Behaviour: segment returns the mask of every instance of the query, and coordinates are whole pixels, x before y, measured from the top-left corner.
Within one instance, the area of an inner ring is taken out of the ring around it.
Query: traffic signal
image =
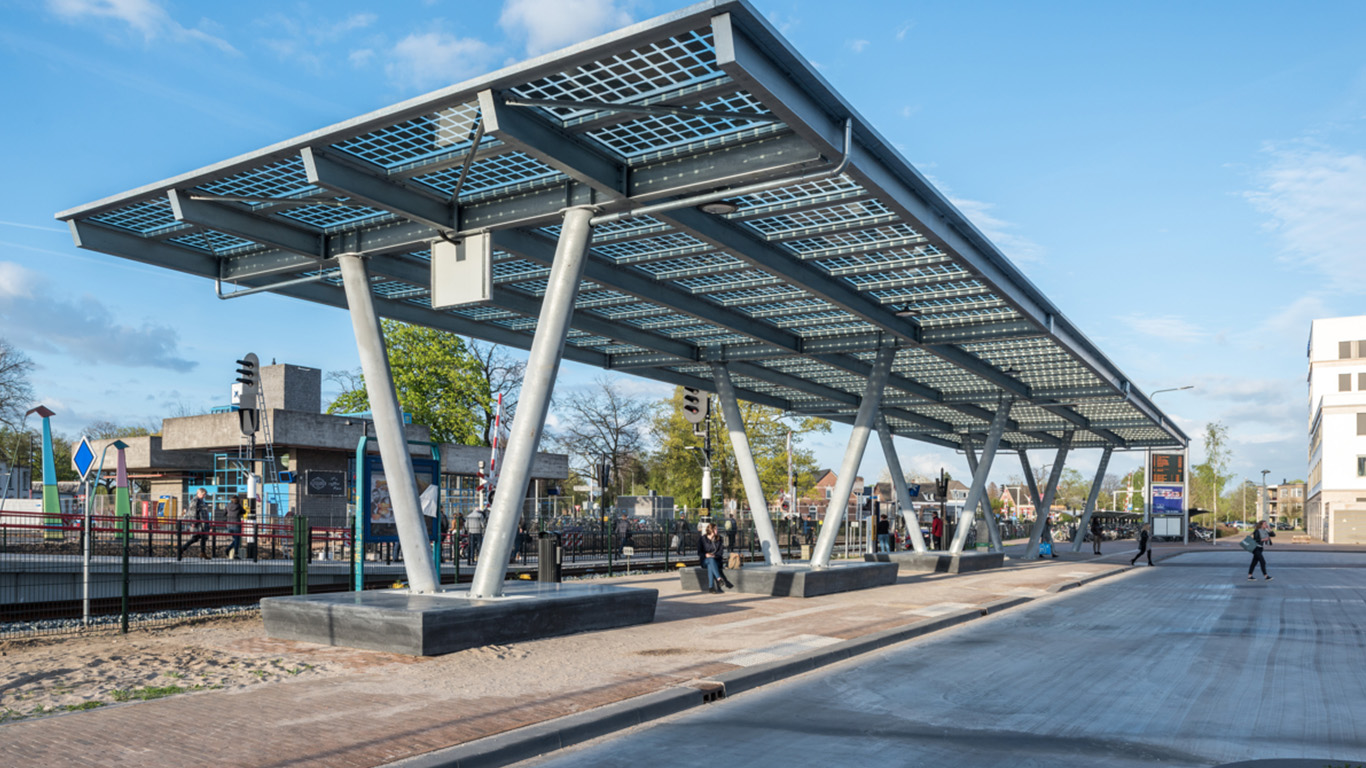
[[[255,408],[257,404],[259,381],[259,358],[253,353],[249,353],[242,359],[237,360],[238,367],[236,371],[238,375],[232,388],[232,404],[242,408]]]
[[[612,466],[612,462],[605,458],[596,466],[598,483],[601,488],[606,488],[610,483],[610,478]]]
[[[710,396],[696,388],[683,387],[683,417],[692,424],[701,424],[706,420],[709,414],[710,402]]]

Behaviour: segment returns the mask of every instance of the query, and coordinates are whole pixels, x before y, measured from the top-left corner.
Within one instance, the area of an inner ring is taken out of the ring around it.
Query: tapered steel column
[[[483,543],[470,590],[470,597],[492,598],[501,596],[507,567],[513,548],[534,458],[542,435],[587,256],[587,246],[592,230],[591,219],[596,209],[589,207],[577,207],[564,210],[564,219],[525,371],[521,394],[498,479],[498,489],[488,515]]]
[[[1073,552],[1080,552],[1098,497],[1113,449],[1107,446],[1104,450],[1097,471],[1095,478],[1091,486],[1084,512],[1079,528],[1074,537],[1072,549]]]
[[[410,590],[418,594],[434,592],[438,588],[428,539],[418,501],[418,493],[404,426],[380,325],[374,306],[367,269],[360,254],[341,254],[337,258],[341,273],[379,447]]]
[[[991,509],[991,500],[988,494],[984,494],[982,503],[980,505],[988,530],[991,551],[1003,551],[1003,545],[997,520]],[[975,450],[970,439],[965,438],[963,444],[970,471],[975,475],[978,467],[978,463]]]
[[[767,506],[760,478],[755,464],[733,384],[726,366],[720,363],[712,363],[712,372],[725,423],[729,434],[737,465],[745,489],[756,531],[766,563],[770,565],[782,565],[783,561],[778,542]]]
[[[827,568],[839,531],[844,519],[849,498],[866,446],[896,354],[895,348],[886,347],[880,349],[870,372],[865,391],[856,416],[851,435],[830,500],[810,564],[814,568]]]
[[[973,480],[949,551],[954,554],[961,553],[966,543],[968,532],[974,521],[976,509],[986,494],[986,479],[989,474],[998,448],[1006,427],[1013,401],[1008,399],[1000,403],[989,428],[981,459],[973,475]]]
[[[1047,521],[1064,465],[1074,435],[1070,430],[1065,435],[1059,448],[1042,499],[1036,498],[1036,520],[1031,529],[1031,535],[1026,546],[1025,557],[1032,557],[1037,554],[1043,528]],[[1027,460],[1023,459],[1022,450],[1022,463],[1026,468],[1026,474],[1029,475]],[[1031,492],[1037,494],[1037,490],[1031,478]]]
[[[876,420],[876,426],[895,493],[902,510],[902,515],[908,537],[915,551],[924,553],[927,549],[913,504],[893,440],[893,435],[883,415],[879,413]]]

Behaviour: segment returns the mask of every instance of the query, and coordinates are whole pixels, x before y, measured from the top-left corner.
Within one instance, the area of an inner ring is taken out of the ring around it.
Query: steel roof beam
[[[757,322],[735,311],[699,300],[696,296],[624,269],[617,268],[599,257],[591,257],[585,269],[585,278],[606,286],[670,308],[703,321],[720,325],[743,335],[796,352],[801,350],[800,337],[764,323]],[[494,243],[496,247],[539,263],[548,263],[553,256],[553,246],[545,238],[520,230],[502,230],[494,233]]]
[[[918,327],[897,317],[882,306],[838,278],[832,278],[813,266],[795,261],[791,255],[756,236],[731,225],[723,219],[692,209],[678,209],[655,217],[674,222],[678,228],[712,244],[771,274],[791,280],[810,293],[824,299],[893,335],[913,343],[920,343]]]
[[[1080,362],[1120,392],[1142,399],[1161,428],[1183,443],[1187,441],[1183,432],[1157,418],[1158,411],[1139,393],[1132,392],[1125,377],[1073,327],[1028,279],[1013,266],[945,197],[907,164],[907,174],[893,170],[897,156],[875,132],[858,125],[848,174],[902,214],[907,223],[930,239],[930,243],[953,252],[1014,308],[1049,334]],[[737,25],[729,12],[711,18],[718,66],[827,156],[837,156],[842,150],[843,121],[854,112],[842,99],[832,94],[822,103],[828,89],[790,49],[763,52]],[[981,369],[991,367],[969,355],[954,361],[980,369],[990,381],[1002,387],[1004,374]],[[1028,389],[1015,381],[1015,386],[1003,386],[1004,391],[1029,400]],[[793,73],[810,81],[809,88],[792,81]],[[871,148],[858,134],[870,135]]]
[[[317,259],[324,258],[323,237],[280,222],[261,217],[230,205],[190,199],[190,193],[183,190],[172,189],[167,192],[174,216],[177,220],[199,225],[256,242],[266,246],[292,252]]]
[[[623,198],[627,195],[626,167],[530,110],[507,105],[502,95],[489,90],[478,92],[478,101],[486,135],[491,136],[612,198]]]
[[[338,161],[309,147],[300,150],[308,182],[372,206],[443,231],[453,231],[457,226],[455,208],[434,198],[422,194],[352,165]]]

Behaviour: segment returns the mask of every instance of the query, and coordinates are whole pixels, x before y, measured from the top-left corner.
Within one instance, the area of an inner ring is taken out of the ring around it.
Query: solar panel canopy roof
[[[60,213],[83,248],[324,304],[346,307],[335,255],[365,253],[380,315],[529,349],[546,287],[563,207],[593,204],[607,218],[594,228],[565,358],[674,384],[711,389],[711,362],[726,361],[742,400],[852,422],[878,348],[898,349],[882,412],[895,433],[955,449],[983,435],[1002,402],[1014,403],[1002,446],[1009,449],[1057,447],[1070,431],[1073,448],[1183,446],[1188,439],[966,219],[841,98],[747,2],[713,0],[212,166]],[[493,254],[491,301],[437,310],[429,302],[432,241],[457,240],[488,232]],[[692,202],[717,198],[726,205],[706,213]]]

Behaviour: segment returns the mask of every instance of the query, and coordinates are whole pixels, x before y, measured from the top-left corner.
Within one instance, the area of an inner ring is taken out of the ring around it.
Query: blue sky
[[[755,4],[918,169],[927,174],[1126,374],[1147,391],[1190,384],[1196,389],[1159,395],[1156,401],[1195,439],[1193,461],[1204,458],[1197,437],[1210,420],[1228,425],[1238,477],[1303,477],[1306,473],[1306,344],[1311,318],[1366,314],[1366,4],[1358,2],[1258,3],[906,2],[794,0],[758,0]],[[0,189],[0,332],[37,362],[34,385],[59,431],[74,434],[97,418],[132,424],[226,400],[234,359],[244,353],[330,370],[356,367],[353,337],[343,312],[273,296],[218,302],[211,284],[76,249],[52,213],[247,152],[684,5],[660,0],[566,0],[192,3],[167,0],[0,0],[0,67],[4,97],[4,179]],[[960,456],[899,440],[904,466],[919,472],[967,472]],[[838,466],[848,430],[840,428],[814,445],[823,465]],[[598,372],[568,364],[560,387],[585,386]],[[1116,454],[1110,472],[1121,474],[1142,463],[1141,454]],[[871,479],[882,469],[875,442],[861,469]],[[1098,456],[1079,451],[1068,464],[1092,472]],[[643,396],[667,394],[658,385],[626,379]],[[1017,461],[1002,459],[993,479],[1019,474]]]

